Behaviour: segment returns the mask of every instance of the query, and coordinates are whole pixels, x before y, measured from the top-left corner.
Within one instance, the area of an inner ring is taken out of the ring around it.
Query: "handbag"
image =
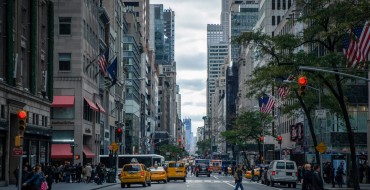
[[[46,181],[44,181],[41,183],[41,187],[40,190],[47,190],[48,189],[48,185]]]

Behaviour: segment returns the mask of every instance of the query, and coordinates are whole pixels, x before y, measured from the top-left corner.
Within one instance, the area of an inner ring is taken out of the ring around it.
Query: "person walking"
[[[40,166],[35,166],[35,169],[33,171],[33,175],[30,179],[26,180],[22,185],[27,187],[24,189],[35,190],[40,190],[41,186],[41,184],[45,179],[44,174],[43,174]]]
[[[90,164],[91,163],[88,163],[85,169],[86,181],[86,183],[89,183],[91,179],[92,173],[92,168]]]
[[[315,165],[314,168],[312,179],[312,184],[313,190],[324,190],[324,185],[322,177],[321,179],[320,167],[319,165]]]
[[[45,175],[48,186],[48,190],[51,190],[52,188],[52,184],[54,181],[55,174],[55,170],[54,166],[50,165],[48,162],[46,165],[45,171]]]
[[[242,179],[243,175],[242,166],[240,165],[239,164],[234,174],[235,183],[236,185],[235,184],[235,189],[233,190],[238,190],[239,188],[239,186],[241,190],[244,190],[242,183]]]
[[[312,174],[311,165],[309,164],[305,164],[304,169],[305,170],[303,175],[302,190],[312,190]]]

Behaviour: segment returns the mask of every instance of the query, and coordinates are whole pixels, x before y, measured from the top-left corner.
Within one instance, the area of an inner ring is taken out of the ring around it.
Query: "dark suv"
[[[195,160],[195,174],[197,178],[200,175],[208,175],[206,176],[210,177],[211,171],[210,163],[209,160],[201,159],[203,160]]]

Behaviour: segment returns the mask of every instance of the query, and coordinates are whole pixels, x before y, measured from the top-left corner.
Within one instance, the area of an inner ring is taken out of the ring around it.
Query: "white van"
[[[279,183],[280,185],[284,185],[288,184],[288,187],[291,187],[293,184],[293,188],[296,188],[297,178],[298,174],[297,167],[295,161],[287,160],[273,160],[270,164],[267,173],[267,185],[271,185],[272,187],[276,184],[274,183]]]

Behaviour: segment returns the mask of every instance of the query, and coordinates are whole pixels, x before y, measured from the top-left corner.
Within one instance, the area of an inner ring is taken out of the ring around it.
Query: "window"
[[[60,17],[59,20],[59,34],[62,35],[71,35],[71,17]]]
[[[283,0],[283,10],[287,9],[286,8],[286,0]]]
[[[84,102],[83,111],[83,118],[84,120],[92,122],[93,121],[93,117],[94,111],[90,108],[89,104],[85,101],[82,101]]]
[[[276,165],[276,169],[285,169],[285,162],[277,162]]]
[[[295,169],[294,164],[293,162],[287,162],[286,165],[286,169],[289,169],[294,170]]]
[[[62,71],[70,71],[71,69],[71,53],[59,53],[59,70]]]
[[[52,111],[51,115],[53,119],[74,119],[74,107],[53,107],[51,111]],[[45,121],[47,125],[47,117],[45,117]]]
[[[288,10],[291,6],[291,0],[288,0]]]
[[[272,0],[272,10],[275,10],[275,0]]]
[[[272,16],[272,26],[275,26],[275,16]]]
[[[277,10],[280,10],[281,8],[281,0],[277,0]]]
[[[279,16],[277,16],[277,24],[279,24],[281,19],[281,17]]]

